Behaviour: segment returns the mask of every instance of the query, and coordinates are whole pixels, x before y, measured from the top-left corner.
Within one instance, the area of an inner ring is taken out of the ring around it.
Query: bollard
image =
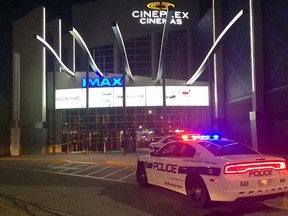
[[[105,155],[107,152],[106,146],[106,142],[104,142],[103,151]]]

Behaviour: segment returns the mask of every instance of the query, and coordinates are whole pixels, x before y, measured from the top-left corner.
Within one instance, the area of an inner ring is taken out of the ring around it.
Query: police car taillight
[[[229,164],[224,167],[224,174],[240,174],[245,173],[252,170],[259,170],[263,169],[276,170],[278,171],[287,169],[286,162],[284,161],[268,161],[264,162],[248,163],[241,163]]]

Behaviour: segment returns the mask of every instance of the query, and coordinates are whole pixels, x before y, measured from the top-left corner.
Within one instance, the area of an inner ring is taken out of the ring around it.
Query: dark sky
[[[61,18],[67,14],[68,13],[63,13],[63,11],[70,13],[71,11],[71,6],[74,4],[83,3],[93,1],[98,1],[96,0],[6,0],[2,0],[0,4],[1,17],[3,17],[3,14],[8,15],[8,19],[17,19],[25,15],[31,11],[32,9],[40,6],[44,6],[47,7],[47,10],[55,11],[54,15],[52,16],[58,15],[57,17]],[[54,18],[52,17],[50,16],[50,18]]]

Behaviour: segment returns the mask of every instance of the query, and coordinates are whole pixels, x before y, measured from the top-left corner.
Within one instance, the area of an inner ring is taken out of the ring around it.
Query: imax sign
[[[98,78],[83,78],[82,81],[82,86],[83,88],[90,87],[123,87],[123,81],[122,83],[123,77],[110,77],[112,78],[106,77],[100,78],[96,77]]]

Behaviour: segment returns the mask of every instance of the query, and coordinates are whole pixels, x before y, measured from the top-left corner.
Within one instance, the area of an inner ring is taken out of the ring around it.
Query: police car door
[[[177,168],[177,167],[173,162],[173,157],[174,153],[176,150],[177,146],[177,142],[173,141],[167,144],[157,151],[156,155],[153,159],[153,166],[152,170],[153,174],[153,179],[155,183],[156,184],[163,187],[168,187],[169,185],[169,173],[174,172],[176,172]]]
[[[189,166],[193,166],[193,163],[197,164],[197,159],[194,158],[195,152],[196,154],[196,149],[192,146],[186,143],[180,142],[176,145],[178,146],[177,151],[175,151],[173,158],[173,163],[177,165],[177,171],[175,172],[170,172],[169,175],[169,181],[172,188],[170,188],[174,190],[181,193],[186,193],[185,186],[185,180],[187,173],[185,170],[187,171]]]

